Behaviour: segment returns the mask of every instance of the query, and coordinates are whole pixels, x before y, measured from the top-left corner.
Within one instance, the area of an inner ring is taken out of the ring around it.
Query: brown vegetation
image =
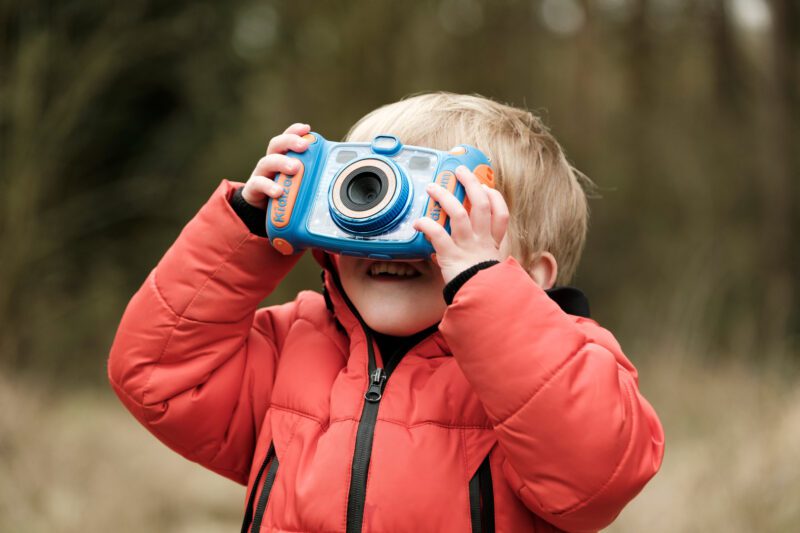
[[[52,393],[30,383],[13,381],[7,375],[0,379],[0,495],[0,532],[106,532],[215,532],[236,531],[244,504],[244,488],[185,460],[165,447],[135,422],[109,391]],[[667,432],[667,450],[662,470],[607,531],[624,533],[789,532],[800,520],[800,460],[800,390],[791,385],[797,371],[778,368],[755,368],[747,363],[698,364],[694,358],[663,354],[641,368],[643,389],[657,409]]]
[[[0,531],[10,533],[119,531],[231,531],[237,528],[244,490],[178,458],[138,426],[105,387],[103,362],[124,305],[178,232],[222,178],[245,179],[271,136],[293,121],[304,121],[334,140],[356,120],[374,107],[423,90],[475,92],[540,112],[575,164],[598,184],[601,198],[592,200],[591,230],[576,283],[590,295],[597,319],[616,334],[641,368],[643,392],[652,400],[666,427],[666,458],[662,471],[610,529],[619,532],[786,532],[800,522],[800,393],[798,387],[800,224],[800,5],[794,0],[446,0],[413,3],[384,0],[321,3],[188,0],[109,2],[0,1]],[[268,301],[284,302],[302,288],[319,288],[318,267],[305,258]]]

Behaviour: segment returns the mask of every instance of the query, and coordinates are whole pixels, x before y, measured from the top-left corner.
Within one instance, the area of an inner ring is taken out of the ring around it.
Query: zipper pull
[[[365,394],[365,400],[372,402],[377,402],[381,400],[383,390],[387,377],[384,369],[379,367],[374,370],[370,377],[370,384],[368,390]]]

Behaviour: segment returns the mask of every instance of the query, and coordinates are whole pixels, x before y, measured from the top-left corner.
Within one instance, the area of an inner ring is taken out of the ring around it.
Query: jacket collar
[[[337,322],[351,339],[364,335],[364,331],[371,331],[361,317],[343,290],[335,264],[328,253],[314,248],[311,253],[315,259],[322,267],[323,294],[328,308]],[[589,318],[590,314],[589,303],[583,292],[576,288],[567,286],[561,286],[545,290],[546,294],[566,313],[582,317]],[[437,330],[415,346],[414,352],[419,355],[429,357],[449,352],[441,333]]]
[[[323,268],[322,275],[323,289],[326,305],[336,321],[343,331],[351,340],[364,337],[366,331],[373,332],[363,320],[356,309],[343,290],[336,266],[329,253],[315,249],[311,252],[315,259]],[[441,332],[431,326],[431,334],[423,339],[412,348],[415,354],[424,357],[433,357],[448,354],[449,350]]]
[[[587,298],[582,291],[574,287],[566,286],[554,287],[545,291],[548,296],[559,305],[559,306],[565,313],[586,318],[590,318],[590,312],[589,303]]]

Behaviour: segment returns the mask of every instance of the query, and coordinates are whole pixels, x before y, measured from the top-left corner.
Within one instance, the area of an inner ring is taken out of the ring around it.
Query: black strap
[[[482,529],[483,533],[495,533],[495,515],[494,506],[493,487],[490,463],[489,454],[479,467],[477,474],[479,478],[482,508]]]
[[[247,533],[252,520],[254,501],[255,503],[255,497],[258,491],[259,483],[264,472],[271,458],[274,454],[274,449],[272,443],[271,443],[265,458],[258,472],[251,491],[246,508],[241,529],[241,533]]]
[[[260,530],[261,524],[268,500],[276,475],[279,464],[276,454],[271,462],[264,480],[262,489],[256,509],[251,530],[251,533],[258,533]]]
[[[482,529],[481,519],[480,498],[479,475],[477,471],[470,480],[469,486],[470,513],[472,532],[475,533],[481,533]]]
[[[494,516],[494,508],[493,489],[489,456],[488,454],[476,472],[470,480],[469,485],[470,512],[472,533],[494,533],[495,529]]]

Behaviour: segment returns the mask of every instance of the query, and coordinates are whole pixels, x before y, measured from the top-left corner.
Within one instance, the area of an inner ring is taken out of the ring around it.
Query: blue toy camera
[[[327,141],[321,135],[312,132],[305,136],[311,145],[304,153],[288,152],[289,156],[301,161],[301,169],[293,176],[281,174],[274,179],[285,190],[281,197],[268,201],[267,232],[272,245],[283,254],[291,254],[306,248],[319,248],[330,252],[382,260],[429,258],[434,251],[429,241],[412,227],[413,220],[426,215],[440,223],[449,233],[449,222],[443,209],[427,195],[425,188],[432,180],[451,191],[463,203],[466,193],[453,172],[462,164],[470,168],[483,183],[494,187],[493,172],[485,155],[473,146],[460,145],[447,152],[421,147],[403,145],[397,137],[389,135],[377,135],[371,143],[340,143]]]

